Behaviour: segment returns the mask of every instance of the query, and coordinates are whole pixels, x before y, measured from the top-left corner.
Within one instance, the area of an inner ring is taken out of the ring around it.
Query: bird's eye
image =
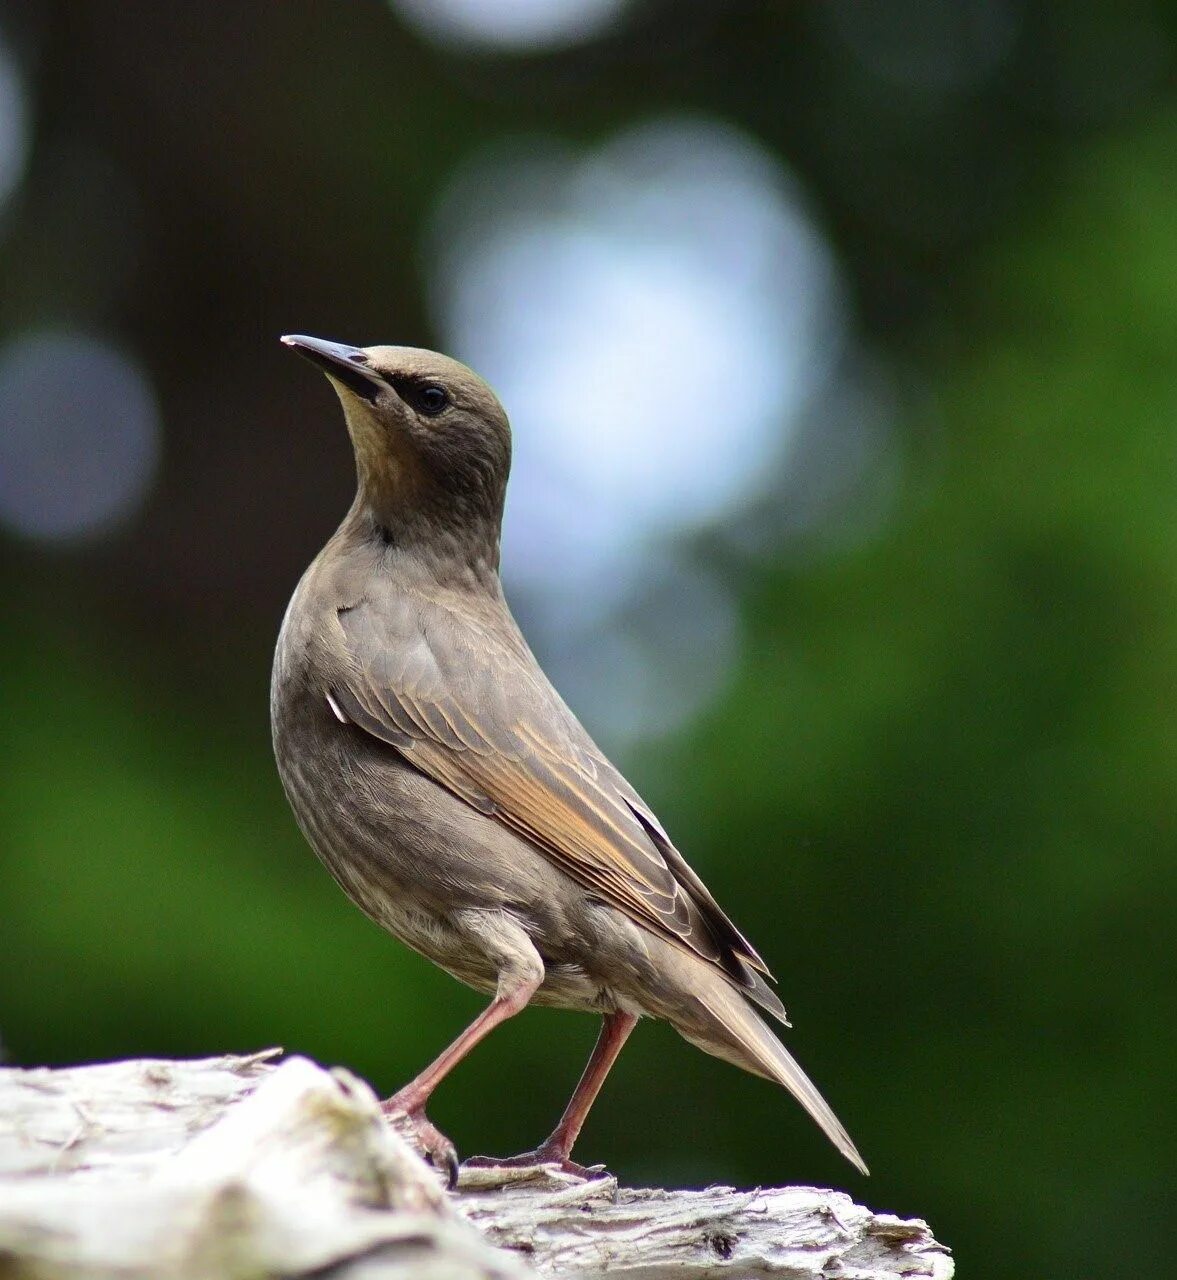
[[[448,395],[444,388],[436,384],[425,384],[415,389],[413,398],[415,407],[421,412],[429,416],[435,416],[441,413],[450,403]]]
[[[421,381],[404,375],[390,374],[385,377],[401,399],[418,412],[426,416],[437,416],[450,406],[451,402],[450,396],[444,387],[435,383]]]

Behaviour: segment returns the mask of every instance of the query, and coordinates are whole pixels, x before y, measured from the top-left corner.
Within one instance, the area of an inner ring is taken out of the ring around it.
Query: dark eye
[[[444,388],[436,384],[425,384],[415,388],[412,400],[414,407],[426,415],[433,416],[441,413],[450,403],[448,395]]]
[[[385,376],[400,398],[417,411],[427,416],[438,416],[451,404],[450,396],[444,387],[436,383],[421,381],[414,378],[393,373]]]

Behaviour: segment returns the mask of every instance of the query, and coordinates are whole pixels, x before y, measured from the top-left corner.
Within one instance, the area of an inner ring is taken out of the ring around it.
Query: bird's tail
[[[698,974],[694,995],[700,1015],[697,1019],[675,1019],[677,1028],[686,1039],[715,1056],[783,1085],[800,1103],[837,1149],[865,1176],[869,1171],[848,1133],[807,1075],[741,995],[716,973]]]

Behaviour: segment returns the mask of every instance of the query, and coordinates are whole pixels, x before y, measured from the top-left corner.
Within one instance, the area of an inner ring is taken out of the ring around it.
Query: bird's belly
[[[344,892],[369,918],[412,949],[476,989],[494,989],[497,975],[492,966],[470,949],[461,934],[451,926],[444,898],[444,870],[404,832],[393,814],[369,811],[369,806],[343,782],[349,772],[341,767],[334,785],[322,776],[308,777],[305,768],[295,761],[280,769],[295,816],[314,851]]]
[[[464,931],[454,928],[448,916],[427,902],[415,899],[411,892],[389,893],[383,884],[357,884],[353,874],[351,887],[337,875],[337,879],[348,894],[372,919],[399,941],[441,968],[466,985],[480,991],[493,992],[497,986],[498,972],[488,955],[471,945]]]

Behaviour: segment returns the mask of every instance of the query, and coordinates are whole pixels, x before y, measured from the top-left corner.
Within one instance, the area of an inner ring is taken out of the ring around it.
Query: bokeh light
[[[450,345],[492,382],[506,403],[516,431],[516,477],[505,537],[513,572],[519,580],[555,587],[604,568],[605,576],[625,575],[637,539],[657,538],[716,520],[755,488],[764,487],[785,457],[800,410],[826,379],[840,347],[842,325],[834,263],[783,170],[744,134],[708,121],[670,120],[637,127],[585,158],[530,141],[476,160],[458,180],[440,213],[434,238],[441,266],[435,279],[438,322]]]
[[[156,402],[145,373],[129,356],[103,341],[74,332],[38,333],[18,339],[0,353],[0,520],[12,530],[30,538],[49,541],[97,536],[126,518],[136,508],[150,487],[159,458],[159,417]]]
[[[441,43],[463,46],[512,49],[529,52],[569,46],[599,36],[608,28],[626,6],[627,0],[392,0],[393,6],[412,25],[429,38]]]
[[[528,631],[558,689],[600,735],[615,747],[664,736],[706,708],[723,690],[741,654],[739,619],[732,593],[715,577],[680,557],[661,555],[645,561],[642,586],[606,625],[586,626],[571,595],[547,596],[531,612]]]
[[[438,213],[432,239],[436,320],[447,344],[495,385],[512,418],[516,444],[514,478],[503,537],[507,581],[529,595],[539,626],[558,618],[546,656],[570,672],[583,668],[583,634],[660,586],[655,553],[690,531],[722,521],[756,494],[769,493],[786,467],[800,414],[830,378],[845,341],[844,309],[836,265],[797,188],[780,164],[744,133],[710,119],[668,118],[636,126],[585,156],[548,141],[526,139],[477,157],[458,177]],[[700,702],[700,684],[678,681],[659,702],[667,714],[644,718],[647,729],[669,727]],[[615,725],[639,723],[619,691],[617,715],[597,703],[597,715]],[[680,641],[689,648],[694,614],[687,610]],[[711,656],[721,666],[729,647],[718,646]]]
[[[0,209],[19,183],[25,170],[29,147],[29,123],[23,79],[19,66],[0,32]]]

